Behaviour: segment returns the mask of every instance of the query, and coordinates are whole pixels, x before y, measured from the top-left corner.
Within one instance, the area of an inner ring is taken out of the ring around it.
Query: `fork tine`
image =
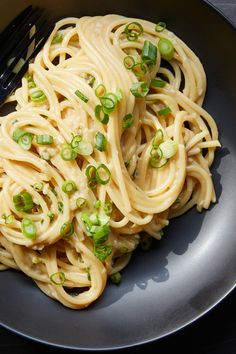
[[[4,86],[4,82],[8,79],[11,74],[12,76],[12,71],[18,62],[24,55],[27,51],[30,45],[37,37],[40,38],[44,31],[44,27],[48,22],[47,20],[43,18],[39,18],[35,24],[37,30],[36,31],[32,37],[28,38],[24,38],[23,41],[19,42],[15,49],[15,53],[17,53],[17,54],[14,58],[14,53],[13,56],[14,60],[12,60],[11,64],[5,69],[3,73],[0,77],[2,83]]]
[[[0,67],[6,63],[10,54],[13,52],[16,46],[19,42],[28,32],[32,27],[37,19],[41,16],[42,10],[38,9],[33,9],[32,11],[25,20],[24,23],[20,22],[13,32],[11,37],[10,37],[8,42],[10,44],[2,49],[1,47],[1,50]]]
[[[12,33],[13,30],[17,27],[18,27],[19,23],[23,23],[21,22],[28,16],[32,9],[32,5],[30,5],[21,12],[18,16],[13,19],[10,23],[0,34],[0,47],[4,44],[5,46],[5,40],[8,39],[9,39],[9,37]]]
[[[28,69],[28,66],[30,62],[39,52],[40,51],[47,40],[54,26],[54,24],[50,22],[43,36],[43,39],[39,42],[37,46],[34,50],[33,52],[24,64],[20,70],[8,84],[6,88],[8,92],[8,96],[11,93],[20,81]]]

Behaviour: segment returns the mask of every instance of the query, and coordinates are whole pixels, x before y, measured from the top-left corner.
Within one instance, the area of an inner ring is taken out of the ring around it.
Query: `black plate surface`
[[[112,349],[126,347],[154,340],[173,332],[195,320],[219,302],[235,286],[236,262],[236,239],[235,235],[236,223],[235,210],[236,190],[235,186],[236,166],[236,101],[235,97],[236,87],[236,52],[235,48],[236,38],[236,30],[202,0],[183,1],[167,0],[158,2],[149,0],[143,1],[91,1],[79,2],[75,0],[47,1],[33,1],[47,9],[56,17],[90,15],[116,13],[148,19],[154,22],[164,20],[168,23],[168,27],[183,39],[199,56],[205,68],[208,79],[208,89],[204,107],[214,116],[220,131],[220,139],[223,146],[217,153],[213,169],[213,173],[218,201],[209,211],[200,214],[192,210],[184,216],[173,221],[166,230],[164,239],[156,245],[154,249],[145,254],[136,252],[130,264],[123,273],[122,283],[118,288],[109,283],[101,299],[89,308],[82,311],[69,310],[42,294],[33,283],[23,275],[12,271],[0,273],[1,290],[0,295],[0,322],[7,328],[31,338],[54,345],[80,349]],[[11,1],[11,10],[8,1],[4,0],[1,4],[0,24],[3,26],[29,3],[28,1]]]

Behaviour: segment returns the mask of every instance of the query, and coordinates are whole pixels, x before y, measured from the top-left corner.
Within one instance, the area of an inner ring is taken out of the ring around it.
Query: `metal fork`
[[[31,60],[36,56],[43,46],[53,28],[53,22],[46,19],[44,12],[42,9],[29,6],[23,11],[4,29],[0,35],[0,105],[3,104],[8,95],[17,87],[21,79],[28,69],[28,66]],[[33,52],[27,56],[28,50],[33,45]],[[32,30],[35,25],[35,31],[33,35],[29,35]],[[17,64],[18,64],[19,68],[16,73],[14,72]],[[22,65],[19,65],[20,61]]]

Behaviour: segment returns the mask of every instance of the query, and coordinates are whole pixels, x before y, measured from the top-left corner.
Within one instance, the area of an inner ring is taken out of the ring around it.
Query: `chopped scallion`
[[[44,135],[40,135],[36,136],[36,143],[40,145],[49,145],[53,144],[53,136],[46,134],[42,134]]]
[[[24,191],[18,194],[13,196],[13,200],[14,206],[16,210],[22,212],[26,212],[32,210],[32,209],[34,205],[32,197],[28,192]]]
[[[68,222],[67,222],[63,224],[60,230],[60,235],[63,237],[67,237],[71,236],[74,232],[74,225],[72,223]]]
[[[122,276],[121,276],[120,272],[117,272],[113,274],[110,276],[111,281],[116,285],[119,285],[121,281]]]
[[[133,114],[129,113],[131,114],[128,114],[123,117],[122,126],[125,129],[132,127],[134,123],[134,119]]]
[[[63,283],[64,285],[66,279],[65,274],[64,272],[58,272],[51,274],[50,277],[51,282],[55,285],[58,285],[63,286]]]
[[[131,93],[136,97],[145,97],[147,94],[149,90],[149,88],[147,84],[148,83],[146,83],[142,81],[141,82],[137,82],[133,83],[130,89]]]
[[[87,201],[85,198],[79,197],[76,199],[76,204],[77,208],[81,208],[86,205]]]
[[[63,148],[62,149],[60,153],[61,158],[66,161],[71,161],[76,159],[77,158],[77,154],[75,150],[70,146],[67,146]]]
[[[108,183],[110,180],[111,173],[107,166],[103,164],[100,164],[97,168],[95,173],[96,181],[100,184],[104,185]]]
[[[151,42],[147,40],[144,41],[144,45],[143,47],[141,56],[143,61],[149,65],[154,65],[156,64],[157,56],[157,47]]]
[[[166,60],[169,61],[173,58],[174,54],[174,47],[172,43],[169,39],[165,38],[161,38],[158,43],[158,48],[160,52],[161,57]]]
[[[77,90],[75,92],[76,96],[80,98],[80,99],[86,103],[89,101],[88,97],[85,96],[81,91]]]
[[[46,97],[43,91],[42,90],[39,90],[32,92],[30,95],[31,100],[34,102],[42,102],[46,100]]]
[[[71,180],[67,180],[62,184],[62,188],[61,186],[63,192],[67,194],[70,194],[74,193],[77,189],[75,182]]]
[[[99,98],[103,97],[106,93],[106,89],[104,85],[103,84],[99,84],[96,88],[95,91],[95,95]]]
[[[178,143],[170,139],[169,139],[160,144],[159,147],[162,152],[164,158],[167,159],[171,158],[172,157],[177,153],[178,149]]]
[[[131,70],[135,64],[135,60],[133,56],[129,55],[125,57],[124,60],[124,65],[126,69]]]
[[[155,27],[155,31],[158,32],[162,32],[166,27],[166,23],[164,22],[158,22]]]
[[[105,151],[106,149],[107,144],[107,140],[105,136],[102,133],[98,132],[97,131],[95,138],[95,142],[96,140],[95,145],[96,149],[100,151]]]
[[[160,116],[163,115],[164,116],[172,112],[170,108],[171,107],[165,107],[157,112],[159,116],[160,114]]]
[[[112,253],[112,246],[110,245],[95,245],[94,248],[94,254],[99,260],[103,262],[104,261],[106,260],[108,256]]]
[[[70,144],[73,149],[78,147],[80,142],[82,141],[82,137],[81,135],[77,135],[73,137],[71,142]]]
[[[102,105],[97,105],[95,108],[95,117],[102,123],[106,125],[108,124],[109,120],[109,115],[105,113],[104,113]]]
[[[33,240],[36,238],[36,227],[35,223],[31,220],[27,218],[23,218],[21,222],[21,228],[22,232],[25,237],[30,239]]]
[[[36,183],[33,185],[34,190],[38,192],[42,192],[44,185],[44,183],[40,182]]]
[[[166,86],[167,82],[163,80],[159,79],[152,79],[150,85],[150,87],[157,87],[162,88]]]
[[[131,41],[136,41],[140,35],[142,35],[143,32],[143,28],[141,24],[137,22],[132,22],[128,24],[127,24],[124,31],[126,35],[128,40]]]

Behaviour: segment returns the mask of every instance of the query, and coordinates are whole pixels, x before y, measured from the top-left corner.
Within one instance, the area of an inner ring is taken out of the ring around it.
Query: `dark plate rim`
[[[100,347],[96,348],[92,347],[85,347],[68,345],[64,345],[56,343],[52,341],[48,341],[37,337],[26,334],[9,326],[5,324],[0,320],[0,326],[6,329],[15,334],[19,335],[24,338],[43,345],[63,349],[69,349],[74,351],[78,350],[86,352],[92,351],[96,352],[109,351],[118,351],[124,349],[133,348],[147,344],[150,344],[162,338],[165,338],[185,328],[205,315],[210,311],[228,296],[236,287],[236,281],[223,295],[214,302],[205,310],[201,312],[197,315],[187,322],[168,332],[163,335],[160,335],[153,338],[147,339],[142,341],[140,340],[136,342],[127,345],[123,345],[112,347]],[[201,3],[206,6],[213,11],[219,16],[224,19],[226,24],[228,23],[232,28],[232,29],[236,31],[236,24],[220,9],[216,5],[212,3],[208,0],[199,0],[199,4]]]

